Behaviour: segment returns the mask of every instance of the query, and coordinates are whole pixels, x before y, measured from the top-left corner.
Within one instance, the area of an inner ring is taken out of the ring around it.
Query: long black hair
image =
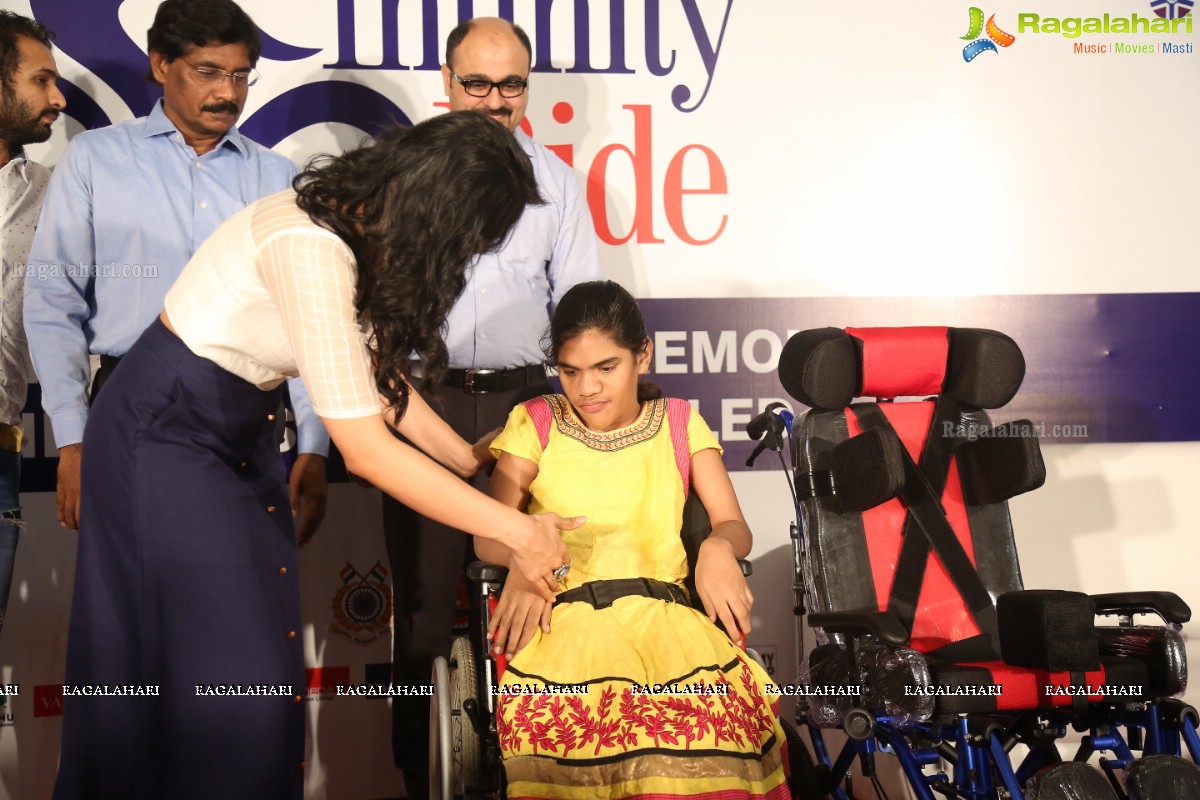
[[[408,402],[407,379],[414,354],[423,364],[423,385],[435,384],[443,378],[448,360],[442,332],[448,313],[465,286],[465,271],[476,256],[501,246],[527,204],[542,204],[530,162],[509,130],[480,114],[467,111],[443,114],[410,128],[396,127],[383,132],[373,143],[339,156],[317,159],[294,179],[299,205],[316,223],[338,235],[351,248],[357,262],[356,310],[372,328],[377,389],[388,404],[402,417]]]
[[[564,294],[554,311],[550,324],[542,340],[543,353],[550,364],[557,364],[559,354],[565,343],[591,330],[599,332],[637,357],[645,352],[650,342],[642,314],[636,300],[626,289],[616,282],[605,280],[585,282],[575,285]],[[654,383],[638,382],[637,401],[641,403],[662,397],[662,390]]]

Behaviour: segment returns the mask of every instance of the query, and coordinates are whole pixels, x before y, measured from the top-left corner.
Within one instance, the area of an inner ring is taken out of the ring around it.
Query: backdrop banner
[[[422,121],[446,109],[441,66],[446,35],[463,19],[498,14],[527,30],[533,49],[525,130],[573,167],[586,196],[606,273],[640,297],[656,344],[652,380],[695,404],[726,447],[725,461],[754,534],[754,644],[780,682],[796,681],[788,526],[795,516],[775,457],[747,471],[746,422],[772,401],[801,410],[775,376],[780,351],[792,332],[817,327],[932,325],[998,329],[1016,339],[1028,362],[1024,386],[997,420],[1028,418],[1046,443],[1047,484],[1012,504],[1027,585],[1088,591],[1174,590],[1196,604],[1194,566],[1200,559],[1192,475],[1200,455],[1200,379],[1193,350],[1200,337],[1200,277],[1195,232],[1200,212],[1200,162],[1189,150],[1200,124],[1200,65],[1191,3],[1161,0],[1026,0],[999,8],[970,0],[857,5],[788,0],[243,0],[263,36],[263,54],[238,125],[244,135],[303,164],[315,155],[352,148],[385,125]],[[308,709],[307,797],[365,800],[400,797],[402,775],[392,766],[387,698],[337,696],[338,685],[380,685],[390,680],[391,590],[377,492],[347,484],[335,456],[327,519],[301,557]],[[34,385],[24,413],[23,534],[0,649],[0,798],[49,799],[58,758],[63,668],[77,537],[55,522],[56,445]],[[146,36],[159,0],[0,0],[0,7],[35,16],[56,32],[55,56],[68,105],[49,142],[28,148],[31,158],[52,167],[79,132],[148,114],[162,90],[147,80]],[[149,264],[103,265],[133,279]]]

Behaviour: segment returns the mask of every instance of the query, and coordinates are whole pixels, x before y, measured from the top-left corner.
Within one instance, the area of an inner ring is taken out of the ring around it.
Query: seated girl
[[[510,798],[788,798],[780,751],[784,735],[764,687],[771,679],[714,624],[719,619],[728,631],[749,632],[752,597],[736,559],[748,555],[752,541],[712,431],[686,401],[664,399],[656,386],[638,382],[651,363],[652,346],[635,299],[616,283],[601,281],[577,285],[564,296],[551,321],[547,354],[557,367],[565,395],[545,396],[518,406],[491,447],[499,459],[490,486],[494,498],[530,513],[549,511],[588,518],[580,528],[561,533],[573,559],[555,604],[550,605],[515,571],[510,575],[491,628],[494,651],[513,656],[501,682],[511,692],[498,697],[498,724]],[[695,578],[707,617],[689,606],[683,584],[688,568],[679,529],[690,483],[710,516],[713,531],[700,547]],[[475,550],[482,560],[508,564],[507,549],[476,537]],[[545,686],[560,686],[562,693],[532,693]]]

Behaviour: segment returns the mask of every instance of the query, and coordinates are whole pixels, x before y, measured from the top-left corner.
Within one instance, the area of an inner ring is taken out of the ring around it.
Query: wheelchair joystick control
[[[843,729],[850,738],[859,741],[865,741],[873,738],[875,727],[875,718],[867,709],[855,708],[847,712],[843,720]]]

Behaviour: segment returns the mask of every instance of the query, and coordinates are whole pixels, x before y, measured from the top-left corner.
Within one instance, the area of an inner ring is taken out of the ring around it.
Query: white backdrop
[[[556,69],[532,76],[529,119],[537,139],[560,148],[590,187],[606,273],[648,298],[894,297],[897,314],[922,296],[1200,292],[1195,235],[1200,207],[1200,168],[1191,147],[1200,128],[1197,54],[1075,54],[1074,42],[1193,43],[1195,35],[1091,34],[1075,38],[1018,30],[1017,15],[1152,17],[1149,0],[1046,0],[984,9],[1016,42],[964,62],[969,2],[818,3],[807,0],[605,0],[436,3],[437,20],[423,18],[425,4],[400,0],[246,0],[243,5],[273,40],[314,53],[289,60],[264,58],[242,122],[249,128],[268,102],[314,82],[342,81],[371,88],[415,121],[440,112],[441,80],[436,70],[395,67],[423,63],[422,35],[435,27],[438,52],[461,7],[478,16],[512,11]],[[1101,591],[1162,587],[1200,604],[1192,574],[1199,554],[1191,485],[1200,445],[1190,442],[1046,445],[1047,486],[1012,503],[1026,586]],[[23,498],[27,523],[0,651],[0,680],[22,688],[0,713],[0,798],[49,798],[61,719],[42,687],[61,681],[75,538],[55,525],[52,492],[31,492]],[[344,567],[365,577],[384,556],[377,493],[339,484],[332,488],[329,518],[302,558],[308,662],[359,683],[389,657],[387,634],[363,645],[330,631]],[[310,748],[308,798],[382,798],[400,795],[400,774],[391,766],[386,700],[316,698],[309,701]],[[734,472],[734,482],[755,534],[755,644],[771,656],[777,680],[794,681],[786,527],[792,515],[779,471]],[[74,15],[118,20],[128,39],[112,48],[142,47],[156,0],[3,0],[0,5],[49,20]],[[145,113],[97,75],[96,57],[74,36],[55,53],[61,73],[114,121]],[[285,131],[276,148],[295,159],[352,145],[364,135],[354,124],[325,122]],[[81,126],[68,109],[50,142],[32,151],[51,164]],[[577,69],[576,32],[587,42],[590,72]],[[1180,369],[1195,369],[1188,341],[1180,344]],[[380,26],[396,20],[395,49]],[[847,319],[844,324],[888,324],[888,320]]]

